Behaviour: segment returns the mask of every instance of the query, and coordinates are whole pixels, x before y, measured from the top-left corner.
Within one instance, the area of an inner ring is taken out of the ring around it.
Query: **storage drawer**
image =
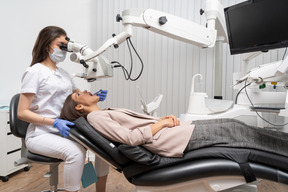
[[[5,171],[10,172],[14,170],[14,169],[18,169],[18,167],[14,165],[14,162],[20,159],[21,157],[21,150],[18,151],[13,153],[12,153],[8,155],[7,156],[6,166],[7,170]]]
[[[20,138],[16,137],[12,134],[8,134],[10,135],[7,135],[7,141],[6,139],[7,143],[6,142],[7,149],[6,147],[7,152],[13,151],[17,149],[21,148],[22,145],[21,140]]]

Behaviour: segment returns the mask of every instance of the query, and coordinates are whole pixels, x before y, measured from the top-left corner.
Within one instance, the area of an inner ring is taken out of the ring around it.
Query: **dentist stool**
[[[10,128],[14,136],[22,138],[22,149],[21,149],[23,158],[22,156],[21,160],[26,159],[25,163],[29,162],[33,162],[43,164],[50,165],[50,169],[49,172],[44,175],[44,177],[49,177],[50,181],[50,190],[44,190],[44,192],[49,192],[66,191],[63,189],[59,189],[57,188],[58,182],[58,166],[62,161],[61,159],[57,159],[44,156],[33,153],[28,151],[25,144],[25,137],[27,128],[29,124],[30,123],[18,119],[17,113],[20,94],[15,94],[12,98],[10,102],[10,110],[9,114]]]

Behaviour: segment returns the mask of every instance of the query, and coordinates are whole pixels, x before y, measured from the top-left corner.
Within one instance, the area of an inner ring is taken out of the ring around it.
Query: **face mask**
[[[55,48],[53,48],[50,46],[53,50],[53,53],[51,54],[49,53],[50,58],[53,62],[57,63],[62,62],[65,60],[66,56],[67,51],[66,53],[65,51]]]

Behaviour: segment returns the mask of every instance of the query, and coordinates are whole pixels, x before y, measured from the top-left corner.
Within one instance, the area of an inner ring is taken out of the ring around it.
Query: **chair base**
[[[45,177],[49,178],[50,190],[45,190],[41,192],[50,192],[65,191],[65,189],[59,188],[59,189],[57,188],[58,182],[58,167],[60,163],[54,163],[49,165],[50,167],[49,173],[48,171],[44,176]]]
[[[41,192],[52,192],[65,191],[65,189],[58,189],[56,190],[45,190]]]
[[[175,192],[173,191],[182,192],[190,192],[192,188],[194,190],[192,191],[203,192],[214,192],[218,191],[225,192],[239,191],[244,192],[258,192],[257,185],[261,184],[261,180],[258,180],[254,182],[247,184],[243,176],[216,176],[214,177],[208,177],[201,179],[197,179],[181,183],[174,184],[170,185],[160,186],[136,186],[136,192]]]

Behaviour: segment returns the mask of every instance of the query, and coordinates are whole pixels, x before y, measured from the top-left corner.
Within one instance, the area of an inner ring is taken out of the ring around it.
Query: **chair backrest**
[[[90,139],[94,145],[95,144],[102,149],[114,159],[118,163],[122,165],[124,165],[130,162],[130,160],[121,153],[118,149],[115,143],[113,143],[107,139],[105,138],[94,129],[88,122],[84,117],[80,117],[74,121],[75,125],[74,128],[75,128],[81,132],[85,137]]]
[[[28,122],[23,121],[19,119],[18,118],[17,112],[18,110],[18,106],[20,95],[21,94],[17,94],[13,96],[10,102],[9,111],[10,131],[11,129],[12,134],[18,137],[25,138],[27,128],[29,124]]]

